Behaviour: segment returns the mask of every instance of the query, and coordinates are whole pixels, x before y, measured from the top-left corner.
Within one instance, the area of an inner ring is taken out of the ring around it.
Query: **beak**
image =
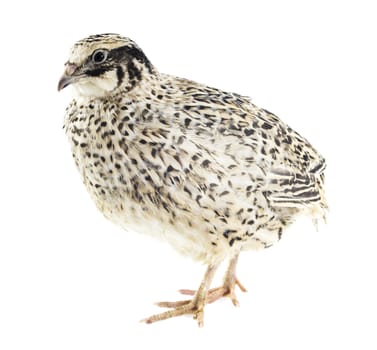
[[[65,69],[64,73],[60,79],[58,85],[58,91],[62,90],[63,89],[69,85],[73,83],[79,78],[80,78],[80,75],[75,75],[76,72],[78,68],[75,64],[68,63],[65,65]]]

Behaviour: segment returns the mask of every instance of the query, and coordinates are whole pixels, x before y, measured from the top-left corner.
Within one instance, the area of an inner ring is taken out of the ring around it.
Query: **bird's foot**
[[[197,292],[194,293],[192,300],[188,300],[175,302],[161,302],[157,303],[158,306],[172,308],[172,310],[167,311],[163,313],[157,314],[150,317],[142,320],[144,322],[148,324],[167,319],[174,317],[183,315],[188,314],[192,314],[198,323],[199,327],[203,327],[204,306],[205,308],[206,302],[207,292],[210,284],[213,278],[213,276],[219,264],[212,264],[207,267],[206,272]]]
[[[229,297],[231,300],[234,306],[239,306],[239,303],[236,297],[235,290],[236,284],[242,292],[247,292],[246,288],[245,288],[236,277],[226,282],[220,287],[214,288],[209,290],[206,299],[206,303],[212,303],[219,299],[223,297]],[[182,289],[178,291],[184,295],[194,295],[196,291],[187,289]]]
[[[203,327],[203,313],[205,304],[205,300],[199,299],[194,297],[194,299],[174,302],[159,302],[155,304],[161,307],[173,308],[173,309],[159,314],[157,314],[140,321],[149,324],[159,321],[165,320],[170,318],[179,316],[187,314],[192,314],[195,320],[197,320],[199,327]]]

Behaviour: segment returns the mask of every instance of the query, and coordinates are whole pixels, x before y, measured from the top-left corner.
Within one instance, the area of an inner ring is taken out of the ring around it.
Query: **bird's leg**
[[[211,303],[223,297],[229,297],[232,301],[235,306],[239,306],[239,303],[236,297],[235,292],[235,286],[238,286],[242,292],[246,292],[246,289],[240,282],[237,278],[235,272],[238,259],[239,253],[230,260],[226,273],[223,280],[223,285],[219,287],[211,289],[208,292],[207,299],[207,303]],[[179,292],[185,295],[194,295],[195,291],[183,289]]]
[[[203,318],[204,306],[205,306],[209,288],[215,272],[219,264],[215,264],[213,265],[209,265],[207,269],[203,279],[200,285],[198,290],[195,292],[192,300],[188,300],[175,302],[161,302],[157,303],[158,306],[165,307],[170,307],[174,309],[167,311],[163,313],[157,314],[150,317],[142,320],[142,322],[151,323],[186,314],[193,314],[198,323],[199,327],[203,327]]]
[[[236,268],[238,260],[239,253],[233,257],[230,261],[223,280],[223,285],[217,288],[211,289],[209,292],[207,303],[211,303],[217,300],[222,297],[229,297],[235,306],[239,306],[239,303],[236,297],[235,290],[236,284],[242,292],[247,292],[246,288],[242,285],[236,276]]]

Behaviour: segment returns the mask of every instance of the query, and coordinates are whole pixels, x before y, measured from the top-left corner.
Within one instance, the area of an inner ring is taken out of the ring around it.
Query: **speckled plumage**
[[[60,82],[59,89],[71,83],[75,88],[75,97],[67,109],[64,127],[72,147],[72,153],[84,183],[100,211],[109,219],[125,228],[155,236],[166,241],[183,254],[215,267],[226,258],[236,258],[241,250],[265,248],[279,240],[285,227],[301,212],[315,219],[323,217],[326,206],[323,189],[325,162],[321,155],[302,137],[273,114],[254,105],[249,98],[202,85],[192,81],[159,73],[133,41],[111,33],[89,37],[76,43],[71,52],[65,75]],[[95,62],[104,55],[105,61]]]

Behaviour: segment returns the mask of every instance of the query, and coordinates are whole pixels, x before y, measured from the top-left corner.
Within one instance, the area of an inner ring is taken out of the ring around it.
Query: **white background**
[[[146,349],[202,349],[206,348],[263,349],[376,349],[377,290],[376,285],[376,116],[377,59],[376,50],[376,13],[374,1],[192,1],[109,1],[15,2],[1,5],[0,106],[0,214],[0,349]],[[89,198],[74,167],[62,127],[64,109],[70,98],[69,90],[58,94],[56,89],[70,45],[87,35],[102,32],[117,32],[136,40],[159,71],[186,77],[226,90],[252,96],[255,103],[272,111],[311,141],[328,160],[327,188],[330,211],[327,223],[317,232],[308,220],[301,219],[287,231],[279,244],[263,252],[246,252],[241,257],[237,275],[250,292],[238,293],[241,308],[234,308],[228,299],[206,307],[204,328],[200,330],[190,317],[182,317],[151,325],[140,324],[139,320],[159,310],[152,302],[163,300],[179,300],[178,288],[197,288],[206,267],[178,255],[168,246],[147,237],[125,232],[104,219]]]

